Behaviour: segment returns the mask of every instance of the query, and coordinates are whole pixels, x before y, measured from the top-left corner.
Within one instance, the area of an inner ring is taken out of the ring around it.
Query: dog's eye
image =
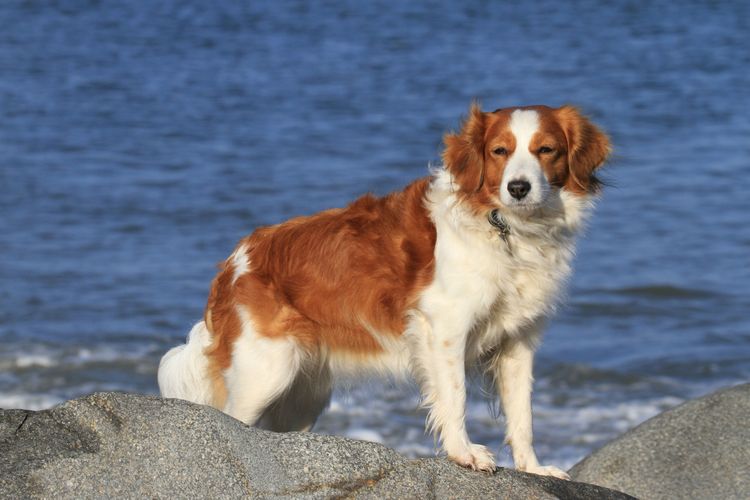
[[[538,154],[545,154],[553,152],[555,150],[552,148],[547,146],[543,146],[538,149]]]
[[[503,147],[498,147],[494,149],[493,149],[492,153],[496,155],[502,156],[507,155],[507,149]]]

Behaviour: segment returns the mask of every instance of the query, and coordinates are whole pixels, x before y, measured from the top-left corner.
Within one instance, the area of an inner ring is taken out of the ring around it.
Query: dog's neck
[[[497,230],[499,235],[503,240],[507,240],[507,238],[511,232],[511,228],[509,224],[502,215],[499,209],[495,209],[490,211],[488,217],[488,221],[492,227],[493,227]]]

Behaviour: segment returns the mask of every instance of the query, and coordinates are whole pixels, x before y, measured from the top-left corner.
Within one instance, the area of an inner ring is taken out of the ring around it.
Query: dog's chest
[[[499,289],[496,301],[490,313],[490,320],[506,332],[512,333],[523,326],[536,321],[552,312],[556,305],[561,287],[571,270],[571,262],[574,251],[572,238],[555,238],[550,234],[545,237],[510,236],[504,252],[498,263],[501,267],[499,279]]]
[[[444,293],[450,295],[453,302],[471,316],[474,324],[484,323],[492,326],[495,332],[513,334],[550,313],[555,305],[562,283],[569,274],[573,248],[572,238],[555,237],[553,232],[531,236],[516,233],[504,238],[490,231],[463,231],[445,230],[442,234],[439,230],[436,248],[436,278],[442,282]]]

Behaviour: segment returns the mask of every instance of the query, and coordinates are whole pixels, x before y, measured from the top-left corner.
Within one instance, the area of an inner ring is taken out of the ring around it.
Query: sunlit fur
[[[428,413],[428,427],[438,437],[446,454],[457,463],[479,470],[494,470],[494,456],[484,447],[471,442],[465,428],[466,368],[482,365],[493,375],[506,417],[506,437],[519,470],[567,478],[559,468],[540,466],[532,448],[531,403],[532,361],[546,318],[553,312],[574,253],[574,237],[590,209],[598,184],[594,173],[610,153],[607,137],[571,106],[554,109],[542,106],[502,109],[488,114],[473,105],[459,133],[445,135],[444,167],[398,191],[382,198],[367,195],[345,207],[259,229],[239,243],[212,283],[204,319],[195,326],[187,344],[172,349],[163,357],[158,374],[162,395],[212,405],[247,423],[279,431],[310,429],[328,403],[336,377],[375,373],[411,375],[418,381]],[[508,182],[527,180],[531,190],[523,200],[507,196]],[[511,231],[505,238],[488,221],[489,212],[497,208]]]

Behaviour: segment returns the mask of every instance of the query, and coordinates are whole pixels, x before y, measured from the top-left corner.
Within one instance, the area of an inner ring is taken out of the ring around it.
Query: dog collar
[[[497,229],[502,239],[505,240],[510,233],[511,227],[503,217],[498,209],[494,209],[489,213],[488,218],[490,225]]]

